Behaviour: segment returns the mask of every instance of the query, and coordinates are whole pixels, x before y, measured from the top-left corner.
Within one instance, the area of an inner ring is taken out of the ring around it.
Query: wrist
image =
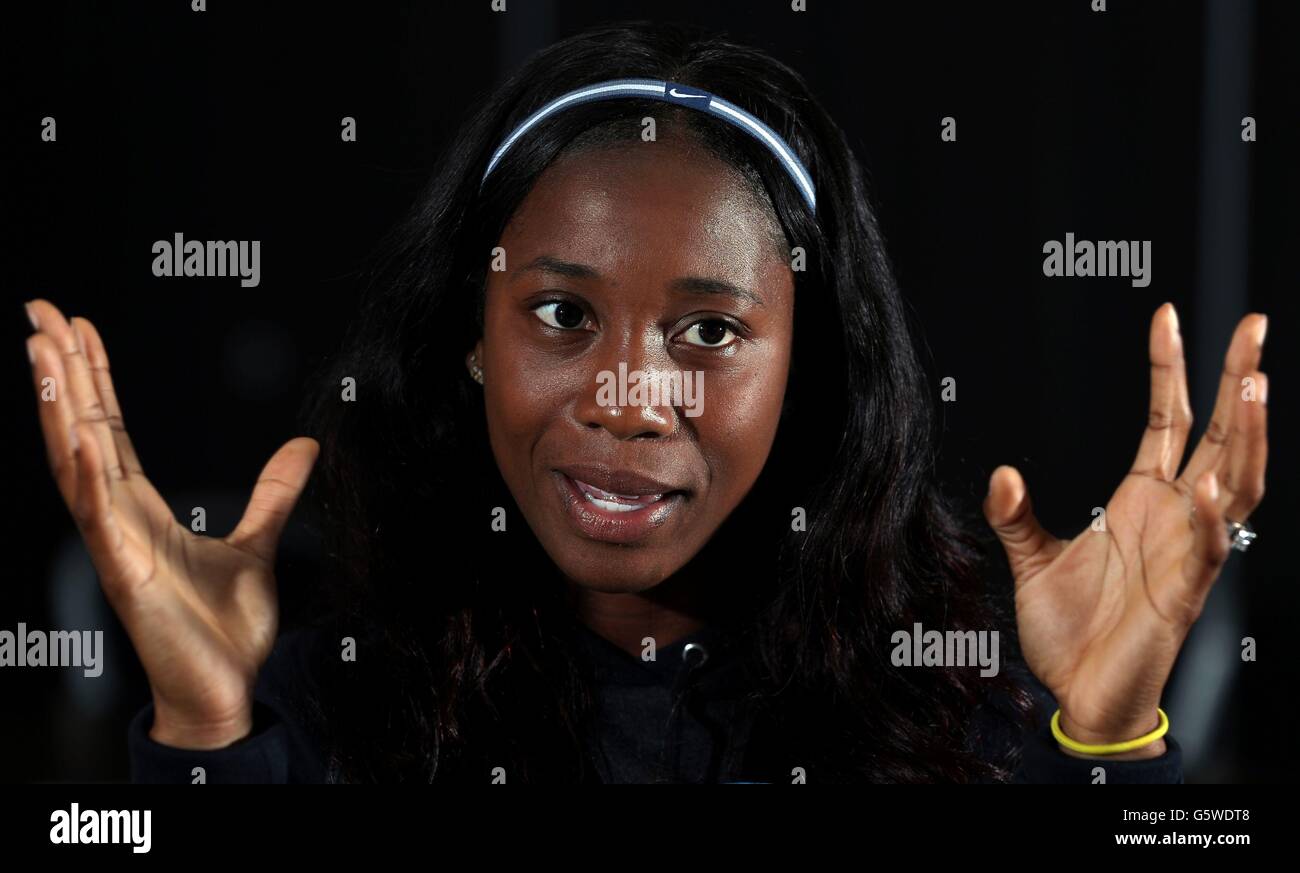
[[[251,707],[219,719],[195,719],[158,706],[155,701],[153,724],[149,732],[150,740],[171,747],[190,750],[213,750],[226,747],[246,737],[252,732],[253,720]]]
[[[1081,744],[1093,746],[1106,746],[1130,741],[1153,732],[1161,725],[1162,721],[1158,710],[1153,710],[1148,717],[1123,725],[1106,728],[1102,730],[1089,728],[1071,719],[1062,709],[1059,715],[1059,728],[1067,738]],[[1058,742],[1058,748],[1064,753],[1072,757],[1093,760],[1133,761],[1156,758],[1166,754],[1168,748],[1162,736],[1146,744],[1123,752],[1111,753],[1096,753],[1073,749]]]
[[[1065,754],[1072,757],[1088,760],[1113,761],[1131,761],[1144,760],[1161,757],[1167,753],[1168,749],[1164,739],[1160,738],[1152,743],[1137,749],[1122,753],[1112,754],[1086,754],[1078,752],[1058,744],[1058,749]]]

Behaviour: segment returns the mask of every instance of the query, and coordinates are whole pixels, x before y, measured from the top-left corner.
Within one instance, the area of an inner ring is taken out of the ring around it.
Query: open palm
[[[1037,523],[1021,476],[1012,467],[999,467],[992,477],[984,513],[1006,549],[1015,582],[1017,619],[1021,646],[1030,669],[1053,692],[1061,708],[1061,726],[1066,735],[1085,743],[1112,743],[1143,735],[1156,727],[1159,699],[1180,649],[1231,549],[1224,519],[1244,522],[1263,497],[1267,452],[1266,425],[1267,379],[1258,369],[1266,322],[1262,315],[1249,315],[1239,323],[1230,345],[1211,424],[1183,470],[1178,472],[1192,423],[1179,324],[1171,304],[1156,312],[1151,327],[1151,413],[1135,462],[1107,504],[1103,515],[1073,540],[1056,539]],[[1162,742],[1138,754],[1146,757],[1164,751]]]
[[[27,340],[50,469],[84,539],[106,595],[130,637],[150,681],[155,705],[154,740],[193,748],[220,747],[248,733],[251,726],[252,690],[260,667],[270,653],[279,626],[273,562],[280,532],[306,481],[318,451],[314,440],[296,439],[283,446],[267,463],[238,528],[226,538],[199,537],[176,521],[166,503],[145,476],[122,421],[103,343],[94,327],[83,318],[68,322],[54,305],[37,300],[27,306],[37,333]]]

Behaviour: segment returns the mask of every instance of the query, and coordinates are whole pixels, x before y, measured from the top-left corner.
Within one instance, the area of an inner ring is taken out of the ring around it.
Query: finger
[[[27,340],[28,351],[32,364],[32,373],[37,399],[38,414],[46,448],[49,467],[65,503],[71,508],[77,492],[77,470],[75,452],[75,421],[70,402],[64,396],[65,378],[61,355],[53,341],[45,334],[35,334]]]
[[[1184,558],[1183,574],[1190,587],[1188,592],[1192,619],[1198,616],[1206,595],[1228,556],[1230,548],[1223,512],[1219,504],[1221,494],[1217,477],[1211,470],[1197,479],[1194,490],[1195,513],[1193,517],[1194,540],[1192,548]]]
[[[126,428],[111,376],[109,361],[103,341],[94,325],[84,318],[74,318],[71,325],[79,334],[99,399],[104,408],[123,471],[124,477],[144,474]]]
[[[1043,529],[1034,515],[1030,498],[1022,477],[1014,467],[1003,465],[996,469],[990,479],[990,488],[983,505],[985,516],[1006,551],[1013,576],[1019,584],[1056,558],[1065,547],[1065,543]]]
[[[1179,479],[1190,487],[1206,472],[1219,468],[1224,449],[1230,440],[1232,431],[1232,416],[1242,389],[1242,379],[1258,368],[1268,320],[1261,314],[1251,314],[1242,319],[1235,330],[1225,357],[1225,364],[1211,421]]]
[[[63,359],[66,378],[65,390],[70,401],[75,420],[91,425],[91,433],[100,446],[105,474],[111,478],[121,479],[122,470],[109,426],[106,412],[95,389],[89,366],[78,336],[56,307],[44,300],[34,300],[29,305],[29,310],[39,325],[40,331],[51,338],[59,349]]]
[[[227,540],[231,545],[245,550],[268,562],[273,561],[280,536],[286,522],[306,484],[319,451],[319,446],[315,440],[308,438],[298,438],[285,443],[268,462],[260,475],[242,519]]]
[[[1187,385],[1183,345],[1177,315],[1172,303],[1166,303],[1158,309],[1152,320],[1149,342],[1150,368],[1150,404],[1147,427],[1140,444],[1133,471],[1169,482],[1175,477],[1183,455],[1192,423],[1192,417]]]
[[[1219,502],[1224,505],[1225,517],[1235,521],[1244,521],[1259,504],[1264,494],[1264,477],[1267,460],[1267,375],[1257,371],[1251,377],[1250,386],[1239,394],[1233,414],[1232,436],[1226,452],[1227,482]]]
[[[121,578],[121,572],[115,572],[124,543],[123,533],[114,514],[109,480],[105,474],[102,453],[89,424],[79,421],[75,426],[77,434],[76,463],[77,485],[76,496],[71,505],[72,513],[104,582],[110,586]]]

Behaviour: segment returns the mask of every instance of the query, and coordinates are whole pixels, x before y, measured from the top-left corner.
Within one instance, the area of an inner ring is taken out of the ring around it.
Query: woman
[[[341,354],[310,407],[313,438],[293,439],[269,460],[240,523],[225,539],[198,537],[177,523],[145,477],[120,418],[103,343],[91,323],[33,301],[33,376],[64,388],[38,405],[53,472],[149,677],[154,698],[131,727],[136,778],[221,781],[1095,781],[1181,781],[1179,750],[1157,705],[1172,665],[1230,548],[1228,521],[1244,522],[1264,493],[1266,377],[1257,371],[1266,320],[1252,314],[1237,327],[1208,434],[1179,473],[1191,421],[1177,316],[1167,303],[1151,322],[1151,415],[1132,468],[1106,507],[1105,524],[1062,541],[1037,525],[1021,475],[1009,466],[994,471],[983,512],[1005,548],[1015,580],[1015,627],[1023,658],[995,648],[1017,635],[979,583],[979,541],[935,487],[932,401],[857,164],[841,133],[794,72],[757,51],[675,28],[638,24],[597,29],[547,48],[493,95],[466,126],[398,234]],[[277,539],[318,458],[332,609],[313,628],[280,637],[273,568]],[[910,663],[928,630],[992,644],[995,661],[954,660],[955,648]]]

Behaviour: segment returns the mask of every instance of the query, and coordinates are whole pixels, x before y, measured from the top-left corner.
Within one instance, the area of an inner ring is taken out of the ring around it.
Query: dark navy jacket
[[[822,781],[814,762],[782,759],[784,746],[747,707],[743,666],[724,635],[708,628],[658,650],[654,662],[636,658],[583,627],[579,639],[594,668],[599,706],[589,749],[594,771],[604,783],[706,783]],[[146,705],[130,724],[128,741],[134,782],[192,782],[194,767],[202,767],[207,783],[289,783],[338,781],[327,769],[319,751],[293,718],[285,691],[311,674],[310,632],[300,631],[282,636],[259,677],[254,730],[246,739],[214,751],[183,750],[162,745],[149,738],[153,705]],[[1003,763],[1012,755],[1015,783],[1093,783],[1095,767],[1104,767],[1106,783],[1182,783],[1181,751],[1174,737],[1166,735],[1166,754],[1144,761],[1105,761],[1074,758],[1060,751],[1046,723],[1056,705],[1052,697],[1022,665],[1005,665],[1034,694],[1039,706],[1038,727],[1025,731],[992,710],[976,713],[972,735],[979,754]]]

